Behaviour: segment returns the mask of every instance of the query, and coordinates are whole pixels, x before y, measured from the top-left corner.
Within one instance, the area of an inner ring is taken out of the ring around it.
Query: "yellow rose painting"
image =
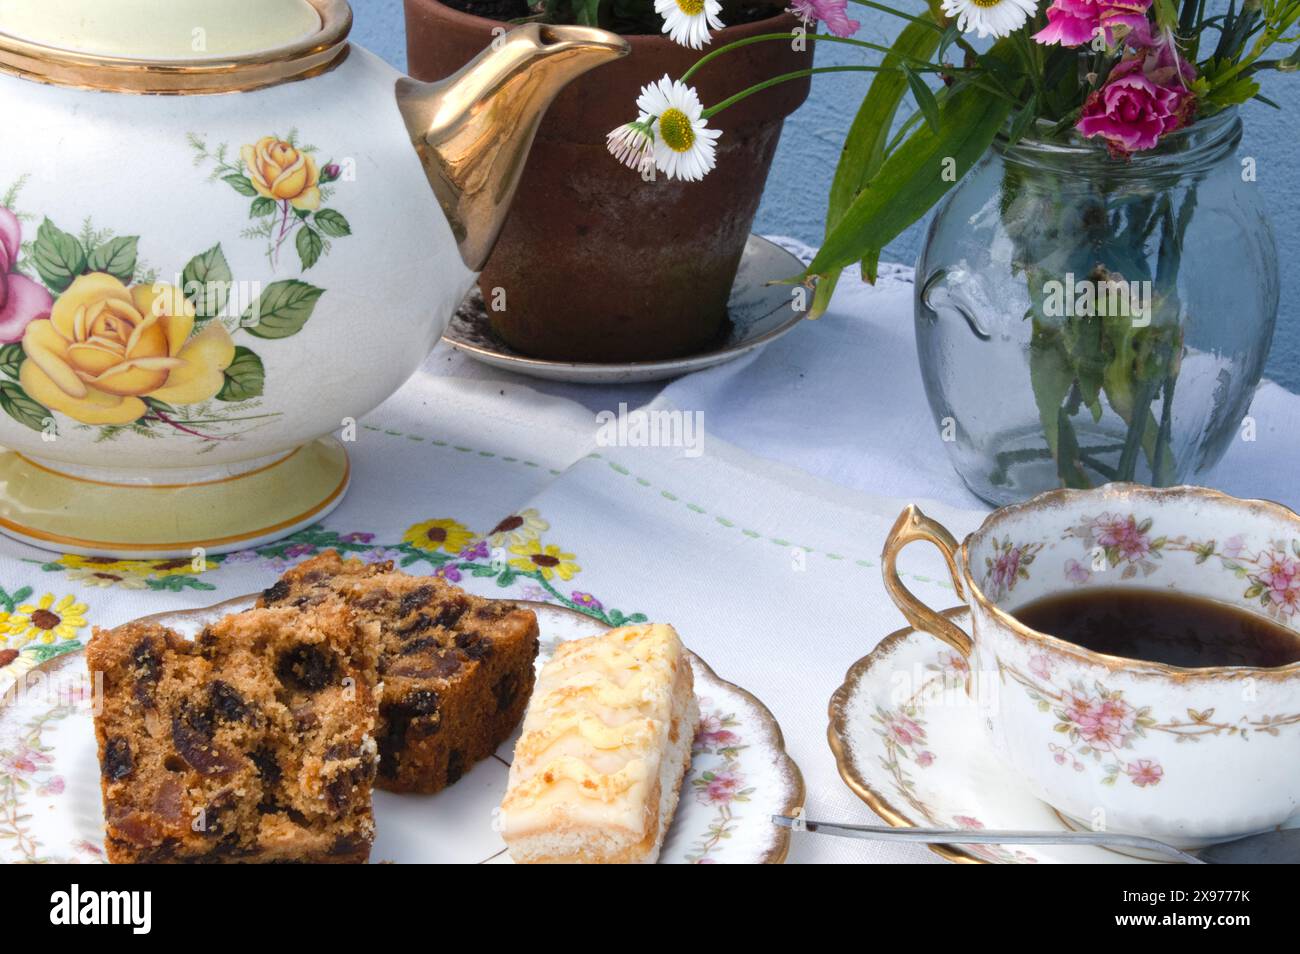
[[[148,412],[144,397],[174,405],[194,404],[214,398],[224,384],[224,373],[235,357],[235,346],[223,323],[213,320],[194,336],[195,308],[177,288],[156,285],[129,287],[112,275],[96,272],[77,277],[54,303],[50,317],[29,323],[21,342],[27,360],[22,363],[19,380],[29,397],[84,424],[131,424]]]
[[[241,156],[253,187],[260,196],[278,201],[288,201],[295,209],[314,211],[320,207],[319,170],[313,158],[290,143],[267,135],[253,145],[244,145],[241,150]]]
[[[211,178],[223,182],[252,201],[248,213],[254,223],[244,234],[266,240],[266,257],[273,267],[280,267],[282,251],[287,244],[295,248],[302,271],[310,270],[330,249],[332,241],[351,235],[351,227],[346,217],[335,209],[324,207],[337,183],[352,178],[346,163],[318,162],[315,147],[300,142],[294,129],[283,137],[276,134],[265,135],[234,150],[224,143],[211,148],[202,137],[191,133],[189,140],[198,165],[211,165]]]
[[[0,213],[0,413],[28,428],[48,434],[59,433],[63,418],[98,431],[95,440],[117,439],[128,434],[212,442],[237,439],[283,412],[261,407],[268,373],[254,345],[298,335],[326,290],[295,277],[263,281],[260,274],[235,276],[220,242],[189,258],[166,262],[162,273],[180,276],[174,284],[155,281],[157,271],[140,260],[141,237],[96,228],[86,215],[79,233],[64,231],[48,218],[15,208],[24,179],[7,192]],[[266,238],[269,264],[276,269],[279,247],[292,238],[305,271],[329,250],[329,240],[352,234],[346,217],[321,205],[345,173],[338,163],[317,164],[312,146],[299,144],[293,132],[286,137],[264,136],[236,151],[223,144],[210,153],[200,137],[188,136],[198,164],[215,163],[210,179],[223,181],[253,202],[249,217],[257,224],[241,233],[241,238]],[[33,239],[23,226],[28,220],[41,221]],[[174,250],[154,243],[156,253],[172,257]]]

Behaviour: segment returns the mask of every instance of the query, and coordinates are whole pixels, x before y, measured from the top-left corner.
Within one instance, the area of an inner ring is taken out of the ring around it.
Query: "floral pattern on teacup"
[[[1140,520],[1133,514],[1104,513],[1097,516],[1086,518],[1067,532],[1067,536],[1082,539],[1089,555],[1089,566],[1072,559],[1066,563],[1066,578],[1077,583],[1088,582],[1093,572],[1122,567],[1121,579],[1130,579],[1138,575],[1148,576],[1156,570],[1163,551],[1169,541],[1165,536],[1151,536],[1153,521],[1150,517]]]
[[[1102,784],[1113,785],[1122,778],[1139,788],[1156,787],[1166,775],[1160,761],[1138,753],[1142,741],[1154,732],[1174,736],[1177,742],[1195,743],[1205,736],[1238,737],[1244,741],[1254,732],[1277,737],[1283,729],[1300,725],[1300,713],[1244,716],[1236,720],[1215,719],[1215,709],[1187,709],[1185,715],[1159,720],[1150,705],[1138,705],[1126,698],[1124,692],[1078,678],[1064,680],[1064,686],[1056,681],[1058,666],[1045,653],[1031,656],[1028,673],[1006,662],[999,662],[999,671],[1019,684],[1041,712],[1050,714],[1056,721],[1053,727],[1061,740],[1049,742],[1047,748],[1056,764],[1083,773],[1092,764],[1102,769]]]
[[[1300,541],[1272,540],[1258,549],[1252,548],[1242,534],[1235,534],[1223,540],[1190,540],[1186,537],[1153,534],[1154,518],[1106,513],[1085,519],[1067,531],[1066,538],[1079,538],[1088,551],[1087,562],[1072,558],[1065,560],[1063,573],[1067,580],[1080,585],[1091,581],[1095,573],[1122,567],[1121,579],[1154,574],[1166,553],[1180,552],[1193,554],[1198,565],[1215,558],[1223,569],[1246,581],[1242,599],[1257,602],[1269,615],[1287,624],[1300,614]],[[995,586],[1019,570],[1015,547],[1008,554],[1009,541],[1001,545],[994,539],[998,560],[987,560]]]
[[[985,571],[982,582],[985,593],[995,601],[1001,599],[1013,590],[1019,580],[1029,578],[1029,568],[1044,545],[1040,543],[1014,543],[1010,537],[1001,540],[994,536],[990,542],[994,554],[985,558]]]

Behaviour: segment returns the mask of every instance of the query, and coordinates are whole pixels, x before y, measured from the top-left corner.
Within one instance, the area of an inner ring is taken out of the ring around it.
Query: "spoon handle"
[[[900,828],[820,822],[774,814],[772,820],[774,824],[794,830],[871,840],[950,844],[998,844],[1031,845],[1038,844],[1093,845],[1139,849],[1154,852],[1178,862],[1189,864],[1206,864],[1193,855],[1151,838],[1140,836],[1103,832],[975,830],[926,828]]]

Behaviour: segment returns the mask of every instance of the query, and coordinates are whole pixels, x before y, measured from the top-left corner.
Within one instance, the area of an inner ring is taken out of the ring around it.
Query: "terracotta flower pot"
[[[607,154],[604,138],[611,129],[635,117],[635,102],[641,86],[666,74],[678,77],[701,55],[660,36],[630,36],[631,55],[571,84],[561,93],[542,122],[507,223],[479,281],[489,304],[496,288],[504,291],[504,310],[490,312],[495,332],[514,349],[541,358],[584,361],[633,361],[663,359],[701,351],[718,339],[725,324],[727,300],[785,119],[809,94],[807,78],[763,91],[721,112],[709,125],[720,129],[716,169],[701,182],[646,181]],[[491,42],[502,22],[465,14],[434,0],[405,0],[409,67],[413,76],[430,81],[451,74]],[[811,66],[813,51],[796,52],[788,42],[772,41],[741,48],[704,67],[692,80],[708,106],[766,78]],[[800,22],[788,13],[727,29],[715,34],[709,50],[747,36],[792,30]]]

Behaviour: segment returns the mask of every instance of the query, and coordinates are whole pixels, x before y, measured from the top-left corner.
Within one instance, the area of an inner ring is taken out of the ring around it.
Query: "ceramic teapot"
[[[341,0],[0,0],[0,514],[0,530],[36,545],[79,554],[157,558],[248,548],[317,521],[340,500],[349,480],[347,455],[334,437],[399,388],[434,345],[493,247],[542,114],[567,81],[628,51],[621,37],[593,28],[531,24],[511,29],[456,75],[431,85],[408,79],[348,40],[352,10]]]

